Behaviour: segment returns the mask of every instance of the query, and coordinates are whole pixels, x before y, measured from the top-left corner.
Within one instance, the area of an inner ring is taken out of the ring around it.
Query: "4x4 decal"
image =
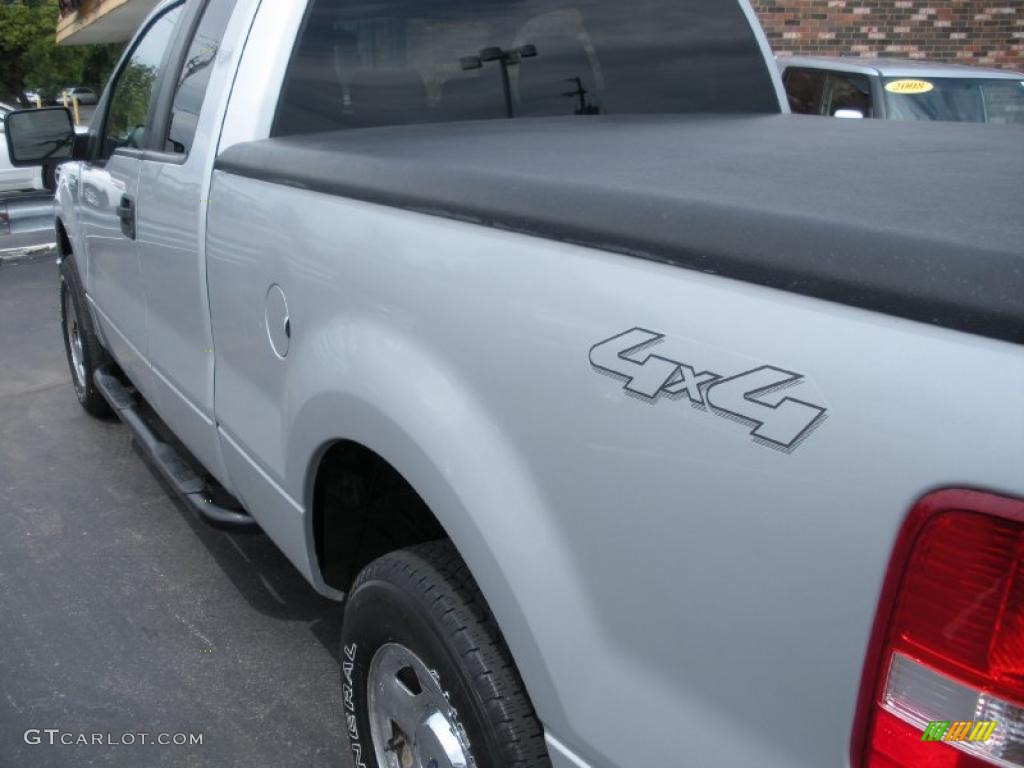
[[[625,380],[624,389],[629,394],[651,402],[663,395],[676,399],[685,398],[694,406],[708,409],[715,414],[753,427],[749,432],[758,443],[787,451],[795,450],[826,417],[826,408],[789,396],[773,401],[770,395],[803,382],[804,375],[770,365],[766,365],[727,377],[691,364],[670,359],[650,352],[650,348],[659,343],[665,335],[641,328],[634,328],[596,344],[590,351],[590,361],[595,370]]]

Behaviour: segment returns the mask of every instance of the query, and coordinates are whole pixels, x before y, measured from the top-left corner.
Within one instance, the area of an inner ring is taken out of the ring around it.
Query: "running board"
[[[143,416],[139,397],[123,383],[108,363],[94,372],[94,384],[120,419],[131,431],[139,444],[165,479],[177,492],[193,512],[205,522],[217,529],[238,533],[253,533],[261,530],[257,522],[237,505],[226,491],[212,480],[208,482],[196,472],[175,447],[164,441]],[[217,502],[223,498],[231,499],[230,506],[222,506]]]

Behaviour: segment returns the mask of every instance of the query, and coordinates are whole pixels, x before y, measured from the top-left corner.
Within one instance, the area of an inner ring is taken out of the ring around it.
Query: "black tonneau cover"
[[[1017,343],[1024,343],[1024,130],[1016,127],[844,120],[789,116],[747,117],[568,118],[449,124],[339,132],[256,142],[232,146],[218,158],[217,169],[235,174],[610,250]]]

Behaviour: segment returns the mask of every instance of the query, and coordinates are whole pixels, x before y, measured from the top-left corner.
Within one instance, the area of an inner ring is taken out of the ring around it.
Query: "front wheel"
[[[104,417],[111,414],[111,410],[94,384],[93,377],[95,370],[107,360],[107,356],[95,335],[87,309],[73,258],[67,255],[60,265],[60,291],[61,325],[70,372],[76,395],[83,408],[93,416]]]
[[[449,542],[434,542],[385,555],[367,566],[358,576],[346,604],[342,636],[342,679],[346,726],[355,768],[550,768],[543,733],[519,675],[486,603],[461,559]]]

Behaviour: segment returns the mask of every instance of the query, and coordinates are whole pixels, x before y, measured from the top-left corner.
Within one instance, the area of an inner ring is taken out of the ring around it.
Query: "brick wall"
[[[940,61],[1006,67],[1024,71],[1024,0],[752,0],[775,51],[778,55],[795,54],[882,56],[906,58],[923,58]]]

